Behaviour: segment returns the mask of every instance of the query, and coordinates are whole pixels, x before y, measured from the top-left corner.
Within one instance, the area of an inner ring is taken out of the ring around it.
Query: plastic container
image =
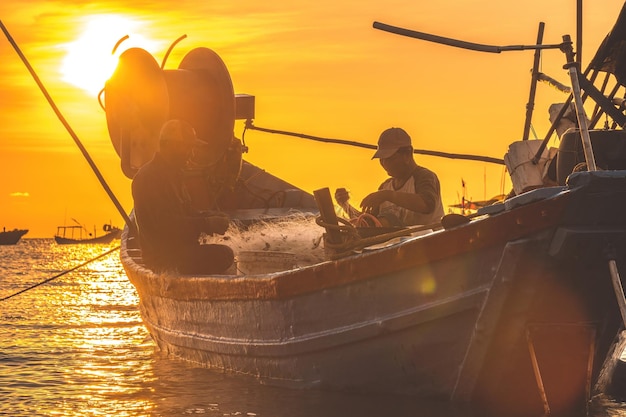
[[[504,157],[505,164],[510,174],[514,190],[517,195],[535,188],[543,187],[544,182],[543,178],[545,166],[548,159],[546,149],[543,153],[536,165],[532,161],[542,142],[541,140],[525,140],[515,142],[510,145],[507,153]]]

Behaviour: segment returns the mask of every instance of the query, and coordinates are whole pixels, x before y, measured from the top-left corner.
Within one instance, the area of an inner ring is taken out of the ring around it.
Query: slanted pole
[[[588,128],[588,124],[583,105],[581,94],[578,65],[575,61],[571,38],[569,35],[563,35],[563,50],[567,58],[567,62],[564,68],[568,69],[572,86],[572,90],[578,123],[580,131],[584,153],[588,171],[596,171],[597,169],[594,155]]]
[[[132,222],[119,201],[105,180],[99,169],[76,134],[55,103],[40,79],[19,47],[8,31],[4,24],[0,20],[0,28],[24,64],[59,120],[70,135],[86,160],[107,194],[117,209],[127,225],[131,233],[136,233],[136,228],[134,222]]]
[[[626,329],[626,299],[617,266],[615,260],[611,259],[609,262],[609,269],[613,286],[614,291],[624,326]]]
[[[536,92],[536,88],[539,75],[539,69],[541,54],[541,49],[536,49],[534,53],[534,60],[532,72],[529,100],[526,106],[526,116],[522,140],[529,140],[529,134],[532,121],[532,117]],[[537,45],[542,44],[544,30],[545,26],[545,22],[540,22],[539,25],[537,39]]]

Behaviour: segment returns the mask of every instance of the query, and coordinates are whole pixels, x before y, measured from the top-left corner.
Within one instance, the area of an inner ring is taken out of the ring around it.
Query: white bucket
[[[240,273],[245,275],[260,274],[264,274],[288,270],[292,269],[296,267],[296,254],[288,252],[266,251],[242,251],[237,254],[237,268]]]
[[[548,153],[545,149],[536,165],[532,161],[543,141],[541,140],[523,140],[514,142],[510,145],[507,153],[504,157],[505,164],[510,174],[514,190],[517,195],[530,190],[544,186],[543,176],[545,166],[548,160]]]

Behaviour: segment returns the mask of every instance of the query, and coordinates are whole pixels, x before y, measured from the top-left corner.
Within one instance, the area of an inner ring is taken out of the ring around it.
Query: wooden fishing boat
[[[54,238],[57,244],[108,244],[116,239],[120,239],[122,230],[105,223],[103,227],[105,234],[97,236],[93,233],[86,232],[84,227],[80,225],[58,226]]]
[[[364,237],[336,221],[328,188],[309,193],[246,162],[232,197],[238,203],[228,213],[236,225],[269,225],[297,216],[316,216],[324,242],[323,260],[295,258],[272,270],[261,268],[262,259],[276,254],[271,247],[257,251],[256,270],[238,267],[222,275],[183,275],[175,272],[155,273],[143,261],[134,226],[122,233],[121,261],[139,296],[142,317],[157,345],[166,353],[212,368],[253,377],[264,383],[292,387],[406,393],[467,403],[489,415],[569,415],[585,410],[591,397],[606,390],[625,344],[622,332],[626,318],[626,304],[620,274],[626,272],[626,156],[623,151],[625,114],[614,93],[594,92],[589,70],[578,74],[568,38],[562,44],[571,73],[598,105],[589,125],[582,121],[550,160],[543,141],[523,141],[512,145],[507,155],[516,195],[496,204],[481,208],[471,217],[448,215],[438,224]],[[163,70],[144,50],[132,49],[122,53],[117,71],[105,87],[107,118],[111,139],[122,160],[122,168],[129,178],[156,150],[155,135],[133,136],[134,131],[156,131],[166,119],[184,116],[201,132],[223,129],[230,136],[235,117],[251,118],[250,97],[236,98],[223,62],[211,50],[202,47],[187,54],[178,70]],[[623,10],[614,29],[595,56],[590,71],[616,77],[616,90],[623,87],[626,73],[616,46],[625,40],[626,14]],[[152,117],[124,118],[129,100]],[[612,118],[616,129],[593,129],[593,119]],[[544,177],[533,178],[554,163],[558,168],[548,187]],[[218,106],[201,106],[204,93],[217,97]],[[583,98],[575,84],[570,98],[580,109]],[[155,124],[135,129],[133,120],[148,120]],[[167,96],[188,98],[184,106]],[[588,171],[574,172],[581,161]],[[596,159],[603,170],[594,169]]]
[[[9,231],[4,230],[0,232],[0,245],[12,245],[17,244],[24,235],[28,233],[28,229],[14,229]]]

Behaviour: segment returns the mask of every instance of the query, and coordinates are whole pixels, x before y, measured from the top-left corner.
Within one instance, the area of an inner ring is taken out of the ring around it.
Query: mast
[[[577,17],[576,52],[576,62],[581,69],[582,67],[582,59],[583,27],[582,9],[583,5],[583,0],[577,0],[577,10],[576,8]]]

